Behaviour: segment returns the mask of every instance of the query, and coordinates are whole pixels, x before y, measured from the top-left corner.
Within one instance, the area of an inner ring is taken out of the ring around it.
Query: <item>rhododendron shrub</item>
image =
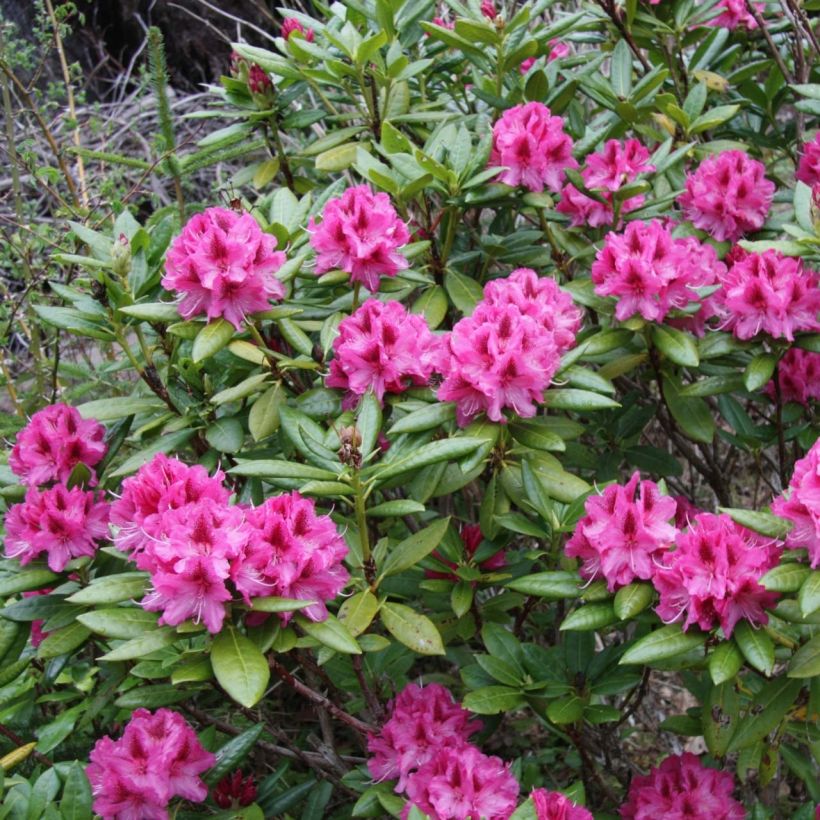
[[[814,818],[817,805],[820,648],[820,205],[816,4],[737,2],[426,3],[344,2],[287,10],[252,29],[224,17],[233,54],[194,98],[168,93],[158,31],[148,32],[152,99],[138,99],[147,131],[139,158],[88,149],[84,108],[73,118],[45,117],[48,130],[70,127],[72,144],[53,169],[24,141],[15,153],[21,174],[58,193],[65,230],[48,258],[33,245],[43,223],[22,224],[13,182],[0,187],[6,254],[25,253],[32,280],[2,277],[0,391],[0,752],[2,816],[73,820],[169,818],[405,818],[409,820],[587,820],[594,818]],[[197,139],[184,138],[173,119],[183,110]]]

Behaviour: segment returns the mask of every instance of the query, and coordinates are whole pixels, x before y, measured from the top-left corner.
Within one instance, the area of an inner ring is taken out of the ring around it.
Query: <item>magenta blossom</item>
[[[294,18],[286,18],[281,25],[281,35],[285,40],[289,40],[292,35],[296,32],[300,33],[307,42],[314,42],[314,29],[304,26]]]
[[[547,63],[552,62],[556,60],[561,59],[569,55],[571,50],[568,44],[557,39],[553,39],[548,42],[551,49],[547,57]],[[522,75],[527,73],[537,60],[537,57],[529,57],[520,63],[519,70]]]
[[[518,268],[505,278],[492,280],[484,286],[484,304],[501,306],[509,304],[515,305],[522,314],[530,316],[538,322],[552,337],[558,353],[562,354],[574,346],[576,335],[581,327],[583,316],[582,310],[575,306],[571,296],[560,288],[556,281],[549,276],[539,277],[535,271],[527,268]]]
[[[820,277],[816,271],[804,268],[802,259],[784,256],[773,250],[766,250],[762,254],[750,253],[736,261],[722,277],[724,287],[718,295],[722,311],[725,316],[724,326],[741,339],[750,339],[762,331],[774,338],[783,338],[793,342],[795,332],[820,330],[820,323],[817,318],[820,307]]]
[[[271,301],[284,297],[284,287],[274,274],[285,261],[284,253],[275,251],[276,237],[262,232],[255,219],[248,213],[241,214],[219,207],[214,207],[192,217],[172,244],[166,259],[166,273],[162,280],[162,287],[183,294],[178,310],[185,319],[204,313],[210,319],[221,317],[240,330],[248,314],[268,309]]]
[[[797,180],[801,181],[810,187],[820,184],[820,131],[818,131],[812,141],[807,141],[802,146],[800,160],[795,175]]]
[[[722,13],[706,22],[708,26],[725,28],[731,30],[740,27],[751,31],[759,27],[755,18],[748,10],[746,0],[721,0],[714,6],[714,10],[722,10]],[[762,13],[765,9],[765,4],[761,2],[754,2],[753,6],[758,13]]]
[[[507,166],[498,176],[499,181],[511,186],[521,185],[532,191],[541,192],[546,188],[555,192],[560,190],[567,168],[577,168],[577,163],[572,155],[573,140],[564,132],[564,118],[551,115],[550,109],[537,101],[507,109],[493,127],[493,147],[490,159],[490,166]]]
[[[481,302],[471,316],[461,319],[449,334],[444,336],[436,369],[445,377],[437,393],[440,401],[455,401],[457,408],[457,422],[464,427],[480,412],[485,412],[490,419],[497,422],[506,422],[503,412],[507,408],[522,417],[532,417],[561,361],[552,335],[536,319],[524,314],[513,304],[500,305]]]
[[[775,184],[765,177],[765,168],[762,163],[749,157],[744,151],[730,150],[705,159],[694,172],[687,175],[685,192],[678,198],[684,217],[719,241],[735,241],[745,234],[759,230],[766,220],[775,190]]]
[[[777,372],[781,397],[783,402],[795,402],[808,406],[811,401],[820,401],[820,354],[798,348],[790,348],[779,362]],[[765,391],[773,400],[777,397],[773,379],[765,386]]]
[[[499,758],[485,755],[471,744],[460,747],[452,745],[443,746],[408,779],[407,788],[408,803],[402,813],[403,820],[408,816],[411,806],[415,806],[434,820],[507,820],[515,809],[520,786],[506,764]]]
[[[379,289],[379,276],[394,277],[398,272],[407,268],[410,263],[397,250],[408,242],[410,235],[406,224],[399,217],[386,193],[375,193],[365,184],[346,189],[341,197],[329,201],[325,206],[320,225],[312,217],[309,223],[310,243],[316,252],[316,274],[322,274],[335,269],[346,271],[353,282],[360,282],[373,294]]]
[[[446,746],[460,748],[466,745],[469,737],[481,729],[481,721],[471,719],[471,714],[454,701],[449,691],[439,683],[422,686],[411,683],[406,686],[390,706],[390,717],[382,726],[378,733],[369,735],[367,748],[372,757],[367,761],[371,776],[378,781],[397,779],[396,792],[404,792],[410,776],[433,757],[439,749]]]
[[[661,597],[656,611],[663,620],[671,622],[685,615],[683,630],[694,624],[707,631],[719,624],[725,636],[730,637],[738,620],[747,620],[755,627],[769,622],[765,610],[775,605],[778,595],[765,589],[759,582],[761,577],[778,563],[781,549],[777,542],[767,542],[734,522],[725,514],[717,515],[703,512],[692,519],[688,530],[678,534],[674,549],[662,556],[651,578]]]
[[[787,495],[776,498],[772,505],[772,511],[777,515],[793,523],[793,527],[786,537],[786,546],[793,549],[807,548],[811,566],[814,570],[820,566],[820,440],[817,440],[805,457],[796,462]]]
[[[601,495],[592,495],[585,502],[585,514],[578,523],[575,532],[565,546],[565,555],[581,559],[580,575],[591,580],[603,575],[611,592],[636,580],[648,580],[653,576],[658,562],[674,540],[677,530],[669,522],[676,514],[676,503],[673,498],[661,494],[657,485],[650,481],[641,481],[637,470],[625,486],[609,485]]]
[[[689,303],[701,301],[697,288],[715,284],[721,274],[725,273],[725,266],[719,261],[713,248],[692,238],[674,239],[670,230],[657,220],[646,223],[638,221],[629,223],[622,234],[611,232],[606,235],[604,246],[597,255],[591,271],[596,293],[601,296],[613,296],[617,298],[615,313],[617,319],[624,321],[637,313],[649,321],[663,321],[670,311],[686,307]]]
[[[102,460],[106,453],[105,428],[94,419],[84,419],[76,409],[63,403],[57,403],[46,407],[35,413],[27,425],[19,432],[9,457],[9,466],[25,485],[32,487],[56,481],[66,482],[77,465],[82,463],[91,469]],[[95,483],[96,478],[92,475],[91,484]]]
[[[339,325],[339,334],[333,342],[334,355],[326,382],[327,386],[347,391],[346,406],[352,406],[370,389],[382,403],[385,393],[400,394],[412,386],[426,386],[433,370],[433,356],[438,344],[422,316],[410,314],[400,302],[394,301],[383,303],[375,299],[369,299]]]
[[[134,476],[127,478],[123,483],[120,497],[111,506],[110,521],[117,529],[114,539],[116,546],[124,552],[134,552],[135,558],[161,535],[161,518],[164,513],[208,498],[221,504],[227,504],[230,494],[221,482],[225,475],[219,470],[212,478],[201,465],[189,466],[160,452],[152,460],[141,467]]]
[[[233,582],[248,604],[252,597],[276,596],[313,602],[300,612],[313,621],[324,621],[328,615],[326,603],[336,597],[349,581],[349,574],[342,563],[348,552],[347,545],[330,517],[317,515],[314,502],[295,491],[267,499],[261,506],[247,510],[246,516],[251,532],[240,560],[234,563],[231,574]],[[282,613],[281,618],[286,623],[293,613]]]
[[[622,144],[617,140],[613,139],[606,142],[602,151],[587,156],[586,167],[580,172],[586,188],[597,191],[603,201],[591,198],[569,183],[561,190],[561,199],[555,210],[568,215],[572,226],[600,227],[614,223],[614,194],[623,187],[635,181],[640,174],[654,170],[654,166],[649,163],[649,152],[637,139],[629,139]],[[645,198],[641,193],[621,201],[620,214],[624,215],[642,206]]]
[[[10,508],[6,517],[5,557],[18,558],[23,566],[45,553],[49,568],[56,573],[62,571],[70,560],[83,556],[94,557],[100,541],[108,537],[109,505],[97,500],[94,491],[86,491],[79,487],[69,488],[59,484],[46,490],[29,489],[23,502]]]
[[[686,818],[690,820],[743,820],[746,816],[743,806],[732,797],[735,786],[734,779],[731,774],[703,766],[695,755],[686,753],[679,756],[669,756],[656,768],[652,769],[648,775],[634,777],[630,785],[628,800],[619,810],[622,820],[660,820],[664,818]]]
[[[536,813],[536,820],[593,820],[593,815],[586,809],[573,803],[568,797],[558,792],[548,791],[541,788],[531,791],[530,798],[534,805]]]
[[[498,13],[495,4],[492,0],[482,0],[480,7],[480,10],[483,16],[491,20],[495,19]]]
[[[168,709],[160,709],[153,714],[144,709],[136,709],[120,740],[114,741],[106,735],[95,743],[86,771],[94,797],[93,810],[105,820],[168,820],[167,806],[172,798],[177,796],[192,802],[202,802],[209,791],[199,776],[216,762],[215,756],[204,749],[190,725],[178,714]]]

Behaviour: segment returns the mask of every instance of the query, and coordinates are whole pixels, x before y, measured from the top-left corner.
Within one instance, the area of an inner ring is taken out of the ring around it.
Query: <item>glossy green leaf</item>
[[[225,692],[234,700],[247,708],[254,706],[263,696],[269,682],[270,672],[267,661],[256,645],[232,626],[228,626],[215,638],[211,650],[211,661],[216,679]]]
[[[697,367],[700,361],[697,346],[693,338],[688,334],[680,330],[664,325],[654,325],[652,329],[652,338],[655,345],[668,359],[679,365],[687,367]]]
[[[627,620],[633,618],[648,607],[654,598],[655,591],[652,584],[644,582],[634,582],[618,590],[613,601],[614,612],[620,620]]]
[[[339,621],[334,615],[329,614],[324,621],[316,622],[301,616],[296,616],[296,621],[306,634],[313,638],[334,651],[346,654],[361,654],[361,649],[354,637],[344,624]]]
[[[593,631],[615,623],[618,619],[611,602],[586,604],[576,609],[567,616],[560,625],[560,631]]]
[[[423,655],[444,655],[445,651],[439,631],[430,619],[407,606],[400,604],[389,602],[382,605],[380,612],[381,620],[387,630],[398,640],[406,646],[416,652]]]
[[[524,594],[557,600],[578,597],[581,593],[580,581],[576,573],[557,571],[546,571],[525,576],[507,582],[506,586],[511,589]]]
[[[787,673],[787,677],[802,679],[820,677],[820,635],[816,635],[804,645],[800,647],[790,661]]]
[[[219,318],[210,322],[201,329],[194,340],[191,357],[196,362],[212,357],[227,345],[233,337],[235,330],[232,324],[221,318]]]
[[[743,656],[734,641],[728,640],[719,644],[708,656],[708,668],[713,684],[719,685],[733,679],[743,666]]]
[[[499,686],[491,685],[473,691],[466,694],[463,701],[463,707],[477,714],[493,715],[511,711],[525,705],[526,701],[520,691],[506,686]]]
[[[639,639],[626,651],[620,660],[619,664],[647,664],[668,659],[688,652],[704,645],[706,636],[694,629],[683,633],[679,624],[672,624],[660,628]]]
[[[148,573],[129,572],[97,579],[90,584],[67,598],[68,602],[76,604],[92,604],[96,605],[117,603],[128,600],[141,598],[148,589],[149,579]]]
[[[774,666],[774,644],[772,638],[762,629],[752,627],[748,621],[742,620],[736,625],[733,635],[735,642],[746,660],[751,666],[768,676],[772,673]]]

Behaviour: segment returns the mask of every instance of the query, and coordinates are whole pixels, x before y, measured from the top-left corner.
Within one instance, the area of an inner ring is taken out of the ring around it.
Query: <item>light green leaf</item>
[[[178,639],[175,630],[170,627],[163,627],[134,638],[101,656],[98,660],[110,662],[115,662],[140,658],[150,653],[171,645]]]
[[[768,676],[772,673],[774,666],[774,644],[772,639],[763,629],[756,629],[750,625],[748,621],[742,620],[736,625],[733,635],[736,643],[747,662],[756,669]]]
[[[446,518],[437,520],[432,524],[413,534],[391,549],[381,568],[382,577],[397,574],[414,566],[433,551],[438,546],[447,530],[450,519]]]
[[[504,686],[491,685],[470,692],[464,697],[463,707],[477,714],[488,715],[493,715],[511,711],[525,705],[526,700],[520,691]]]
[[[354,637],[344,624],[331,614],[328,614],[327,620],[320,622],[315,622],[300,616],[296,616],[296,621],[306,633],[334,651],[346,654],[361,654],[362,651]]]
[[[619,662],[621,664],[650,664],[657,661],[665,660],[690,651],[704,644],[706,639],[705,635],[695,630],[684,633],[679,625],[672,624],[660,628],[641,638],[628,649]]]
[[[210,322],[199,331],[193,343],[192,356],[193,361],[198,362],[213,356],[227,345],[231,340],[235,331],[234,325],[221,318],[219,318]]]
[[[246,708],[251,708],[263,697],[269,681],[270,673],[267,661],[257,646],[234,627],[229,625],[215,638],[211,651],[211,661],[216,678],[220,685],[231,698]]]
[[[423,655],[444,655],[445,651],[439,631],[433,623],[425,616],[404,605],[389,602],[382,605],[380,612],[381,619],[386,629],[398,640],[406,646],[416,652]]]
[[[148,586],[148,574],[139,572],[128,572],[96,579],[88,586],[83,588],[66,599],[69,603],[82,604],[92,604],[96,605],[117,603],[128,600],[142,597]]]

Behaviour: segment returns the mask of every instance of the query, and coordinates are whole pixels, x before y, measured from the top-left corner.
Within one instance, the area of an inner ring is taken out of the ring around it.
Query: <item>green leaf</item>
[[[756,356],[750,361],[745,370],[743,376],[744,387],[749,391],[752,392],[762,389],[771,379],[777,364],[777,357],[771,354],[761,354]]]
[[[560,626],[560,631],[593,631],[617,622],[618,618],[610,601],[603,603],[597,603],[587,604],[571,612],[563,621]]]
[[[279,409],[286,397],[280,381],[270,387],[255,400],[249,412],[248,419],[248,428],[255,442],[261,441],[277,431],[280,424]]]
[[[576,722],[582,718],[584,709],[584,702],[578,695],[569,695],[551,702],[547,707],[546,714],[549,720],[553,723],[559,725],[564,725]]]
[[[354,637],[344,624],[339,621],[335,616],[329,613],[325,621],[315,622],[301,616],[296,616],[296,620],[299,625],[306,633],[334,651],[346,654],[361,654],[362,651]]]
[[[129,690],[115,700],[114,704],[117,708],[132,710],[139,708],[153,709],[158,707],[167,706],[191,698],[191,692],[176,687],[168,683],[143,686]]]
[[[709,753],[716,757],[723,757],[738,724],[739,700],[733,681],[711,687],[705,701],[703,711],[703,734]]]
[[[660,628],[639,639],[628,649],[620,659],[619,664],[647,664],[671,658],[688,652],[705,644],[706,636],[698,631],[682,632],[680,625],[672,624]]]
[[[83,644],[91,634],[90,630],[82,624],[75,622],[49,633],[39,646],[37,650],[37,657],[43,659],[53,658],[70,652]]]
[[[251,708],[263,697],[269,681],[270,671],[266,659],[255,643],[243,635],[233,626],[228,626],[215,638],[211,650],[211,661],[216,679],[225,692],[235,701],[246,708]]]
[[[578,575],[575,573],[559,571],[548,571],[532,574],[510,581],[505,585],[510,589],[528,595],[532,595],[544,598],[556,600],[579,597],[581,593]]]
[[[205,437],[210,446],[222,453],[234,453],[241,449],[244,438],[244,433],[241,422],[235,417],[220,418],[205,430]]]
[[[753,745],[764,738],[779,725],[794,702],[803,685],[801,680],[789,679],[779,677],[764,684],[751,703],[730,742],[726,753],[730,754]]]
[[[240,400],[260,391],[266,380],[270,377],[270,373],[261,373],[252,375],[233,386],[220,391],[211,397],[211,403],[217,405]]]
[[[110,477],[120,477],[134,472],[150,460],[157,453],[175,452],[193,436],[194,431],[188,428],[161,436],[156,440],[124,461],[117,469],[110,473]]]
[[[694,135],[716,127],[733,118],[740,108],[740,105],[724,105],[722,106],[717,106],[700,115],[690,126],[687,130],[687,135]]]
[[[516,687],[520,686],[524,683],[523,674],[520,674],[515,666],[501,658],[491,655],[477,654],[473,657],[477,663],[484,671],[501,684]]]
[[[744,527],[768,537],[775,538],[782,540],[792,528],[791,522],[768,513],[737,508],[718,507],[719,511],[728,515],[737,523]]]
[[[369,391],[361,398],[356,419],[356,427],[361,437],[360,451],[363,457],[367,458],[375,447],[382,427],[382,409],[380,403],[372,391]]]
[[[158,614],[134,607],[119,607],[117,608],[106,608],[84,613],[77,616],[77,620],[94,632],[107,638],[129,640],[156,629]]]
[[[162,627],[129,640],[99,658],[100,661],[115,662],[139,658],[170,645],[174,643],[178,638],[174,629],[170,627]]]
[[[613,50],[611,58],[610,73],[610,82],[615,93],[619,98],[624,99],[628,98],[632,89],[632,53],[625,39],[620,39]]]
[[[199,332],[194,340],[191,356],[194,362],[198,362],[213,356],[227,345],[233,337],[235,330],[234,325],[221,318],[210,321]]]
[[[520,691],[504,686],[491,685],[470,692],[464,697],[463,707],[477,714],[488,715],[493,715],[511,711],[526,704],[526,700]]]
[[[135,572],[127,572],[94,580],[89,586],[83,588],[66,599],[69,603],[80,604],[92,604],[96,605],[117,603],[135,598],[142,598],[148,587],[149,577],[147,573]]]
[[[648,607],[654,598],[654,588],[651,583],[635,582],[619,589],[615,595],[613,605],[615,613],[620,620],[627,620],[633,618]]]
[[[392,548],[382,566],[381,577],[397,574],[414,566],[433,551],[440,543],[448,529],[450,518],[437,519],[434,523],[415,533]]]
[[[669,377],[664,377],[662,383],[663,395],[670,412],[675,420],[687,436],[696,441],[708,444],[712,442],[715,432],[715,424],[709,407],[702,398],[688,398],[681,395],[681,387]]]
[[[153,412],[164,405],[157,398],[145,397],[110,397],[105,399],[97,400],[78,405],[76,408],[85,419],[91,418],[101,422],[112,421],[134,415]]]
[[[352,142],[331,148],[319,154],[315,160],[315,167],[317,171],[324,172],[337,172],[345,170],[353,165],[356,161],[358,149],[362,143]]]
[[[736,626],[733,634],[734,639],[747,662],[754,668],[768,676],[772,673],[774,666],[774,643],[770,636],[761,629],[755,629],[745,620],[741,620]]]
[[[379,466],[375,474],[375,478],[380,481],[436,463],[458,459],[472,452],[484,443],[484,439],[464,436],[436,441],[423,445],[410,454]]]
[[[569,388],[567,389],[549,389],[545,395],[545,403],[552,409],[570,410],[581,412],[620,407],[620,404],[612,399],[597,392]]]
[[[208,770],[203,779],[210,785],[215,785],[225,776],[240,768],[246,758],[255,745],[265,728],[262,722],[244,731],[224,744],[216,753],[216,760],[213,766]]]
[[[734,678],[743,665],[743,656],[732,639],[719,644],[708,656],[708,667],[711,679],[716,686]]]
[[[800,588],[798,600],[803,617],[809,616],[820,608],[820,571],[813,571]]]
[[[21,571],[0,577],[0,597],[4,597],[21,592],[45,588],[60,577],[47,569],[33,568],[35,569],[22,569]]]
[[[292,461],[276,460],[249,460],[243,461],[227,471],[230,473],[247,477],[261,478],[274,484],[278,479],[317,480],[337,480],[337,474],[321,468]]]
[[[388,430],[388,435],[398,435],[404,433],[413,433],[436,428],[455,418],[456,412],[456,407],[454,403],[444,402],[437,402],[410,413],[396,421]]]
[[[424,291],[414,302],[411,309],[411,313],[423,315],[430,329],[434,329],[439,326],[447,314],[448,304],[447,295],[444,289],[440,286],[436,285]]]
[[[453,305],[465,315],[471,314],[477,303],[483,299],[483,289],[475,280],[449,269],[444,278],[444,287]]]
[[[367,509],[365,514],[369,517],[389,517],[410,515],[425,512],[425,505],[410,499],[397,499],[390,501],[386,501]]]
[[[64,777],[63,795],[59,807],[63,820],[89,820],[92,816],[92,803],[93,799],[91,787],[82,765],[75,760],[70,765]]]
[[[454,584],[451,592],[450,599],[451,607],[457,618],[463,617],[470,609],[473,603],[474,595],[473,582],[461,580]]]
[[[354,595],[344,601],[339,610],[338,619],[353,637],[357,637],[369,627],[379,608],[379,602],[375,595],[368,589]]]
[[[265,612],[269,613],[290,612],[305,608],[317,602],[314,601],[271,596],[269,597],[258,597],[253,599],[251,609],[255,612]]]
[[[119,312],[129,317],[144,321],[166,323],[179,321],[181,317],[176,303],[162,302],[153,302],[151,303],[139,303],[118,308]]]
[[[798,650],[792,658],[789,664],[787,675],[790,678],[802,679],[820,677],[820,635],[816,635]]]
[[[514,422],[509,425],[510,432],[517,441],[526,446],[537,450],[552,451],[564,451],[566,447],[564,440],[558,435],[536,420]]]
[[[429,618],[402,604],[387,602],[382,605],[380,615],[382,622],[387,630],[400,642],[417,653],[424,655],[444,655],[445,651],[439,631]]]
[[[686,367],[697,367],[700,361],[696,343],[690,335],[679,330],[665,325],[654,325],[652,331],[653,343],[669,359],[676,364]]]
[[[786,563],[775,567],[760,578],[759,583],[770,591],[791,593],[798,591],[812,572],[807,566],[797,563]]]

